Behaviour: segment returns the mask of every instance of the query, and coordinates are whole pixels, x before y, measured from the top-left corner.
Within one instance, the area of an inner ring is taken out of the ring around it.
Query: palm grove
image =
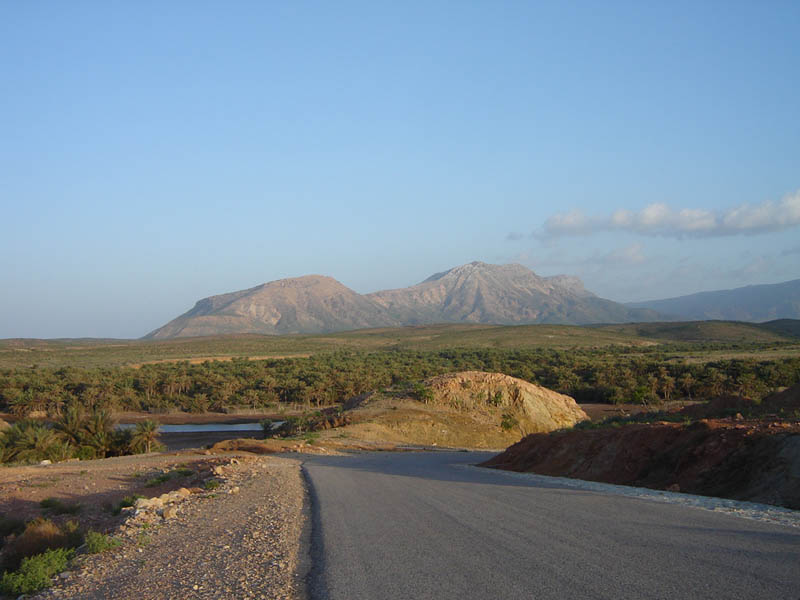
[[[777,388],[800,382],[800,358],[727,360],[694,363],[683,359],[686,348],[677,345],[643,349],[617,348],[560,350],[548,349],[454,349],[430,352],[412,351],[335,352],[294,359],[211,361],[196,365],[185,362],[109,368],[19,368],[0,371],[0,409],[22,419],[0,437],[0,457],[4,462],[42,459],[59,460],[71,457],[89,458],[153,450],[158,427],[153,421],[127,430],[115,429],[111,414],[118,410],[158,413],[178,411],[197,413],[245,408],[269,411],[287,407],[295,409],[334,405],[360,394],[400,384],[420,381],[437,374],[467,370],[500,372],[568,394],[580,402],[656,404],[676,398],[705,399],[731,393],[758,399]],[[30,416],[47,417],[47,421],[31,420]]]

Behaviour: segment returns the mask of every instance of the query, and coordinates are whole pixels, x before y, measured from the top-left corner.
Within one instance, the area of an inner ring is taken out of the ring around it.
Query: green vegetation
[[[18,570],[5,573],[0,581],[0,590],[5,594],[14,596],[31,593],[50,587],[52,577],[66,568],[68,562],[74,555],[75,550],[65,548],[49,549],[43,553],[23,559]]]
[[[57,369],[65,367],[91,368],[121,366],[138,366],[149,362],[221,360],[236,358],[275,358],[298,357],[338,350],[365,351],[392,350],[434,351],[452,348],[504,348],[508,349],[605,347],[614,345],[641,346],[646,343],[695,341],[721,343],[796,344],[800,333],[800,321],[786,319],[763,324],[724,322],[657,323],[598,326],[538,325],[504,326],[469,324],[451,324],[362,330],[323,335],[300,335],[276,336],[245,334],[163,340],[115,340],[85,339],[51,340],[17,339],[0,340],[0,369],[43,367]]]
[[[158,442],[159,424],[152,420],[146,420],[135,424],[130,438],[129,445],[132,453],[149,453],[152,451],[160,451],[164,446]]]
[[[89,459],[144,452],[154,444],[158,429],[147,428],[153,422],[145,422],[133,430],[118,430],[109,408],[90,404],[88,411],[81,403],[84,397],[76,398],[62,391],[61,395],[48,398],[45,404],[55,421],[49,422],[25,418],[0,433],[0,462],[36,462],[44,460],[55,462],[70,458]],[[19,410],[23,403],[14,405]]]
[[[177,468],[150,479],[145,483],[145,487],[154,487],[176,478],[181,477],[187,477],[192,475],[195,473],[192,469],[184,468]]]
[[[273,419],[263,419],[258,422],[261,427],[265,438],[271,437],[273,434]]]
[[[749,348],[752,358],[695,361],[697,353],[719,351],[720,347],[707,344],[702,351],[696,344],[680,346],[577,348],[572,350],[544,349],[455,349],[426,352],[394,351],[328,353],[306,358],[212,362],[193,365],[185,362],[150,365],[137,369],[120,367],[104,369],[18,369],[0,372],[0,408],[22,417],[37,412],[49,414],[57,420],[53,428],[34,421],[20,421],[2,435],[0,446],[4,460],[35,460],[39,457],[60,460],[77,451],[99,457],[147,449],[131,431],[115,432],[109,423],[111,410],[151,411],[191,411],[199,401],[213,411],[225,412],[237,407],[278,411],[283,407],[307,409],[339,403],[360,394],[448,372],[467,370],[497,371],[571,395],[581,402],[638,402],[649,404],[677,397],[704,398],[730,392],[759,398],[777,387],[797,383],[800,371],[800,355],[762,360],[756,347]]]
[[[0,370],[0,409],[21,419],[0,435],[0,462],[14,462],[103,457],[158,449],[156,421],[147,421],[130,430],[115,430],[111,411],[184,412],[226,412],[243,409],[274,413],[287,422],[276,435],[301,435],[310,429],[302,418],[286,418],[282,413],[340,405],[354,396],[402,385],[421,401],[428,401],[422,379],[449,372],[472,370],[500,372],[568,394],[580,402],[638,403],[650,406],[676,398],[707,399],[727,392],[759,399],[776,388],[800,381],[800,346],[786,337],[794,323],[760,325],[724,322],[656,323],[581,327],[546,325],[507,327],[480,325],[447,325],[366,330],[319,336],[225,336],[153,342],[63,341],[46,342],[11,340],[0,342],[0,356],[40,353],[49,357],[45,364],[83,363],[105,365],[10,368]],[[112,365],[132,360],[233,354],[237,352],[258,356],[281,352],[294,357],[251,360],[157,362],[137,367]],[[72,360],[86,352],[91,352],[91,360]],[[29,417],[46,416],[53,422],[49,424]]]
[[[146,497],[138,494],[133,494],[125,497],[121,500],[115,505],[110,507],[110,511],[111,511],[113,515],[119,515],[122,511],[123,508],[129,507],[133,507],[138,499],[144,498]]]
[[[218,480],[214,479],[208,479],[210,480],[206,480],[203,484],[203,488],[206,490],[214,490],[218,488],[221,484],[222,483]]]
[[[92,531],[88,531],[85,537],[85,541],[88,553],[93,554],[100,553],[117,547],[121,544],[120,540],[98,532]]]
[[[45,510],[49,511],[54,514],[77,514],[82,508],[80,504],[69,504],[65,503],[59,499],[50,497],[40,501],[40,507]]]

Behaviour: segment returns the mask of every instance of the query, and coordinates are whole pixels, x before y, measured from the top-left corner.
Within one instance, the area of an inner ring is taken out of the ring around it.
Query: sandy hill
[[[412,287],[360,295],[330,277],[313,275],[270,282],[256,287],[200,300],[191,310],[149,334],[145,338],[164,338],[239,333],[283,334],[294,333],[323,333],[363,328],[455,322],[505,324],[546,323],[563,324],[614,323],[657,320],[660,315],[650,310],[630,308],[598,297],[585,290],[580,280],[569,276],[541,277],[521,265],[492,265],[475,262],[435,275]]]
[[[588,418],[572,398],[512,377],[497,373],[468,371],[434,377],[412,390],[394,390],[366,395],[351,402],[344,414],[349,425],[324,432],[327,438],[441,446],[446,447],[493,448],[505,447],[528,434],[536,432],[547,432],[571,426]]]

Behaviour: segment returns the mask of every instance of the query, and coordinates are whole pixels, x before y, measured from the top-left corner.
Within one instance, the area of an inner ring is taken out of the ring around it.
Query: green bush
[[[55,514],[76,514],[81,510],[82,506],[79,504],[67,504],[59,499],[53,497],[49,497],[39,502],[42,509],[48,510]]]
[[[0,590],[5,594],[14,596],[32,593],[49,587],[53,576],[65,569],[69,560],[73,557],[75,552],[73,549],[60,548],[48,550],[46,552],[23,559],[18,571],[5,573],[0,581]]]
[[[208,479],[210,480],[206,480],[203,484],[204,489],[208,490],[212,490],[216,489],[221,485],[220,481],[213,479]]]
[[[180,468],[161,474],[145,482],[145,487],[154,487],[178,477],[187,477],[193,475],[195,471],[188,468]]]
[[[500,425],[503,430],[509,431],[518,425],[518,420],[513,414],[509,413],[504,413],[501,418],[501,422]]]
[[[17,569],[23,559],[43,553],[48,550],[66,547],[70,545],[68,535],[56,524],[46,518],[39,518],[27,523],[23,532],[5,546],[3,558],[3,568],[11,570]]]
[[[121,544],[120,540],[98,532],[90,531],[86,534],[85,538],[87,550],[90,554],[100,553],[117,547]]]
[[[93,447],[89,446],[81,446],[73,452],[74,458],[78,458],[80,460],[92,460],[96,458],[96,453]]]

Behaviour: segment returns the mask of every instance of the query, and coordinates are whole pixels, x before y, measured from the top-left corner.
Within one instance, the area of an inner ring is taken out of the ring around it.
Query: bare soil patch
[[[800,422],[745,421],[733,419],[716,419],[690,423],[671,423],[635,424],[591,430],[575,430],[528,436],[482,466],[549,475],[752,501],[800,509]]]

